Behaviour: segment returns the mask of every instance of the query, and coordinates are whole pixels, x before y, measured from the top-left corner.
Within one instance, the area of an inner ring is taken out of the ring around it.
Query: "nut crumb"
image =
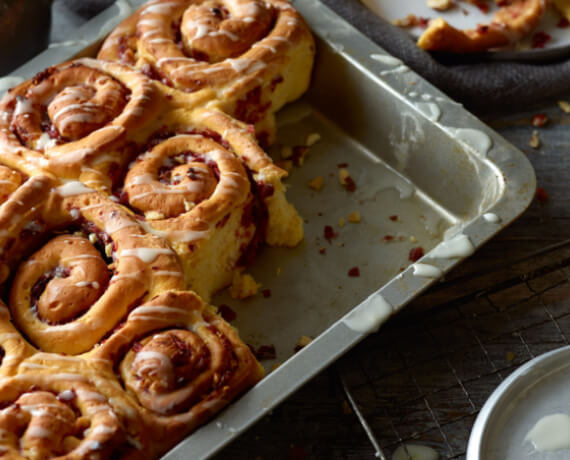
[[[560,100],[559,102],[558,100],[558,105],[561,110],[566,113],[570,113],[570,104],[569,102],[564,100]]]
[[[318,176],[308,182],[308,186],[312,189],[317,191],[322,189],[322,188],[324,184],[324,180],[322,176]]]
[[[105,247],[105,254],[107,257],[111,257],[112,255],[113,248],[113,244],[112,243],[108,243]]]
[[[287,159],[291,158],[293,154],[293,150],[291,146],[283,146],[281,149],[281,158],[283,159]]]
[[[444,11],[448,10],[454,6],[454,4],[453,0],[427,0],[427,6],[438,11]]]
[[[157,220],[164,219],[164,214],[156,211],[150,211],[145,213],[145,218],[148,220]]]
[[[350,175],[349,171],[345,168],[340,168],[338,172],[339,178],[339,182],[341,185],[345,185],[347,184],[347,180],[350,176]]]
[[[360,223],[361,219],[360,213],[357,211],[355,211],[348,215],[348,221],[352,223]]]
[[[313,339],[311,337],[305,336],[301,336],[299,340],[297,342],[295,346],[294,351],[297,352],[306,346],[310,343],[311,343]]]
[[[243,299],[254,296],[258,291],[261,285],[257,283],[251,275],[247,274],[243,274],[243,275],[236,271],[233,277],[232,284],[229,289],[230,296],[235,299]]]
[[[541,145],[541,143],[538,132],[537,130],[533,131],[533,132],[529,141],[529,145],[534,149],[538,149]]]
[[[339,224],[338,222],[339,227],[342,227],[340,228],[344,227],[345,223],[345,219],[341,217],[339,220]]]
[[[310,134],[309,135],[306,140],[305,145],[310,147],[311,146],[312,146],[321,140],[321,138],[320,134],[315,132]]]

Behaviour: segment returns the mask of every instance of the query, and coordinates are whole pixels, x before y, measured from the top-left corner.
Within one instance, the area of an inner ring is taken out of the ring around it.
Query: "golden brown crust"
[[[258,134],[270,143],[274,137],[273,114],[286,103],[299,97],[308,87],[314,56],[314,40],[301,15],[285,0],[228,0],[222,1],[204,0],[184,0],[176,1],[158,0],[147,4],[120,25],[105,42],[98,57],[102,59],[124,62],[145,70],[156,78],[185,91],[195,91],[202,88],[214,88],[224,110],[242,120],[256,125]]]
[[[451,26],[444,20],[440,18],[430,21],[429,25],[418,41],[418,46],[424,49],[432,51],[441,51],[459,53],[481,52],[509,45],[517,42],[538,25],[546,9],[547,0],[513,0],[510,4],[502,8],[495,14],[491,23],[487,25],[479,25],[477,29],[469,30],[460,30]]]

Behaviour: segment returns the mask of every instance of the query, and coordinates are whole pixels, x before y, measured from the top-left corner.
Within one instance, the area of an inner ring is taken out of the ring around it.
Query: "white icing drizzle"
[[[153,272],[153,276],[168,276],[183,277],[183,275],[181,272],[175,271],[159,270],[161,271],[155,271]]]
[[[429,264],[421,263],[416,263],[412,265],[413,269],[413,274],[416,276],[430,278],[438,278],[443,275],[443,271],[437,267]]]
[[[395,57],[388,55],[375,54],[371,54],[370,57],[372,59],[383,64],[393,66],[398,66],[403,64],[403,62],[399,59]]]
[[[553,451],[564,449],[570,449],[570,416],[562,413],[556,413],[544,417],[537,421],[536,423],[526,436],[524,441],[530,441],[538,452]]]
[[[74,286],[81,287],[92,287],[96,289],[98,289],[100,286],[98,282],[96,281],[91,282],[89,281],[82,281],[74,284],[76,285]]]
[[[343,319],[343,323],[350,329],[356,332],[367,334],[377,331],[382,323],[394,312],[393,307],[386,301],[382,295],[374,293],[364,301]]]
[[[142,261],[146,263],[150,263],[154,261],[158,256],[162,254],[167,255],[174,255],[171,249],[163,248],[134,248],[132,249],[126,249],[121,251],[119,257],[137,257]]]
[[[57,140],[55,139],[51,139],[48,133],[44,132],[40,136],[36,142],[35,148],[38,150],[44,150],[47,148],[51,148],[57,145]]]
[[[446,127],[447,131],[461,142],[469,146],[483,156],[486,156],[493,144],[491,138],[484,132],[476,129],[466,128],[460,128]]]
[[[26,436],[29,436],[39,438],[50,438],[54,435],[53,431],[49,430],[49,429],[42,426],[36,425],[31,425],[33,426],[29,426],[25,433]]]
[[[8,333],[1,333],[0,336],[0,342],[9,341],[7,340],[12,340],[16,339],[16,340],[21,338],[19,334],[15,332],[12,332]]]
[[[410,70],[408,66],[404,65],[401,65],[393,69],[387,70],[385,70],[380,72],[380,76],[385,76],[393,74],[400,74],[408,72]]]
[[[13,115],[16,116],[24,114],[31,113],[34,111],[33,106],[33,104],[31,100],[26,98],[19,98],[18,97],[16,106]]]
[[[153,314],[155,313],[162,317],[165,315],[173,313],[173,314],[177,314],[186,315],[187,311],[183,309],[176,308],[164,305],[154,305],[152,306],[148,305],[143,306],[139,306],[131,313],[131,317],[139,319],[139,317],[144,316],[148,314]]]
[[[468,236],[463,234],[459,234],[449,240],[442,242],[431,251],[430,250],[429,256],[435,258],[460,258],[469,256],[474,253],[475,249]]]
[[[501,221],[500,217],[497,215],[493,213],[486,213],[482,216],[484,220],[490,223],[500,223]]]
[[[94,436],[102,434],[104,435],[109,434],[114,434],[116,430],[112,427],[105,425],[101,424],[103,425],[98,425],[94,428],[90,430],[89,434]]]
[[[168,374],[172,368],[172,363],[170,357],[163,353],[155,351],[144,351],[144,350],[137,353],[132,363],[132,366],[137,366],[137,375],[142,376],[147,372],[150,371],[154,374]]]
[[[76,394],[74,391],[70,390],[65,390],[58,394],[58,399],[65,401],[69,401],[75,399],[76,395]]]
[[[96,190],[87,187],[82,183],[78,181],[71,181],[61,186],[57,187],[56,192],[60,195],[64,197],[74,196],[85,193],[91,193]]]
[[[436,103],[432,102],[417,102],[413,105],[421,112],[431,121],[437,122],[440,118],[442,114],[440,107]]]

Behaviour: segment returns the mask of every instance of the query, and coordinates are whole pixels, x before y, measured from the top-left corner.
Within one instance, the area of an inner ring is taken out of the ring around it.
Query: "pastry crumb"
[[[538,132],[537,130],[533,131],[533,132],[529,141],[529,145],[534,149],[538,149],[541,145],[541,143]]]
[[[558,100],[558,105],[561,110],[566,113],[570,113],[570,104],[569,102],[564,100],[560,100],[559,102]]]
[[[274,371],[283,363],[279,362],[275,362],[271,367],[271,371]]]
[[[512,362],[515,358],[515,353],[511,352],[513,351],[509,351],[506,353],[506,357],[507,361]]]
[[[283,146],[281,149],[281,158],[283,159],[287,159],[291,158],[293,154],[293,150],[291,146]]]
[[[277,267],[276,271],[276,275],[279,276],[281,272],[281,267]]]
[[[242,274],[238,272],[235,272],[233,277],[232,284],[229,289],[230,296],[235,299],[245,299],[252,296],[256,295],[261,285],[257,283],[251,275],[247,274]]]
[[[293,162],[290,160],[280,160],[276,162],[276,165],[281,168],[288,172],[291,172],[293,168]]]
[[[310,147],[311,146],[312,146],[321,140],[321,138],[320,134],[315,132],[310,134],[309,135],[306,140],[305,145]]]
[[[416,237],[412,235],[411,237],[410,235],[410,242],[414,243],[418,242],[417,241]]]
[[[344,227],[345,224],[345,220],[342,216],[339,220],[339,224],[338,222],[339,227],[342,227],[340,228]]]
[[[339,178],[339,183],[342,185],[346,185],[347,181],[347,180],[350,176],[350,175],[349,171],[345,168],[340,168],[338,172]]]
[[[453,1],[454,0],[427,0],[427,6],[438,11],[446,11],[450,9],[455,5]]]
[[[297,342],[294,349],[295,351],[296,352],[297,352],[306,346],[310,343],[311,343],[313,339],[311,337],[307,336],[301,336],[299,340]]]
[[[316,191],[321,190],[324,184],[324,180],[322,176],[318,176],[308,182],[308,186],[312,189]]]
[[[148,211],[150,212],[146,212],[145,215],[146,220],[157,220],[164,219],[164,214],[157,211]]]
[[[348,215],[348,221],[352,223],[360,223],[361,219],[360,213],[357,211],[355,211]]]

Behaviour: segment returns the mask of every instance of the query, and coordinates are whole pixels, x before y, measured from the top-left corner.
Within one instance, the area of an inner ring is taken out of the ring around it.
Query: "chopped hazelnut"
[[[112,243],[108,243],[105,247],[105,253],[107,257],[111,257],[112,255],[113,248],[113,244]]]
[[[427,0],[427,6],[438,11],[444,11],[448,10],[454,6],[454,4],[453,0]]]
[[[254,279],[251,275],[247,274],[243,274],[243,275],[236,271],[233,277],[232,284],[229,289],[230,296],[235,299],[243,299],[256,295],[260,287],[260,286]]]
[[[317,191],[321,189],[322,189],[323,185],[324,185],[324,181],[322,176],[318,176],[308,182],[308,186],[312,189]]]
[[[97,237],[95,233],[90,233],[88,236],[89,241],[93,244],[95,244],[97,241]]]
[[[352,223],[358,223],[361,221],[361,217],[359,212],[357,211],[355,211],[348,215],[348,221]]]
[[[305,145],[307,146],[311,146],[315,144],[321,140],[321,138],[320,134],[315,132],[315,133],[310,133],[306,140]]]
[[[538,131],[534,130],[529,141],[529,144],[532,148],[537,149],[541,146],[541,142],[538,133]]]
[[[561,110],[566,113],[570,113],[570,104],[568,101],[560,100],[559,102],[558,100],[558,105]]]

